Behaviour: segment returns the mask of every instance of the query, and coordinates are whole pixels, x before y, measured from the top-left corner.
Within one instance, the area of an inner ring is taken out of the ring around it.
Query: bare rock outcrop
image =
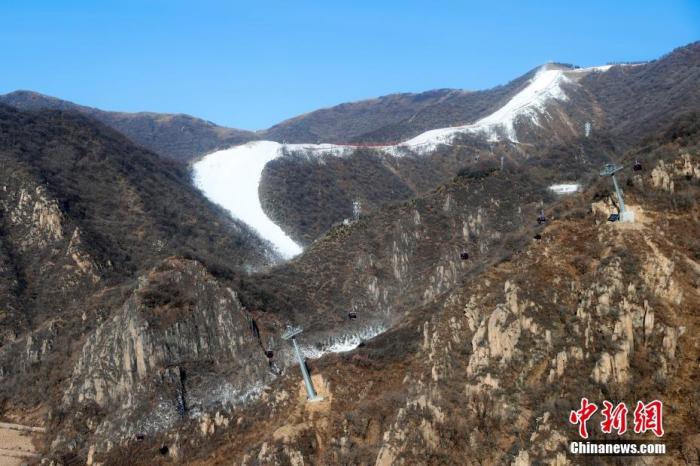
[[[203,431],[211,430],[210,418],[217,426],[224,423],[217,409],[234,405],[247,398],[251,391],[273,377],[266,358],[247,312],[242,308],[235,293],[218,282],[199,264],[193,261],[171,258],[139,279],[139,285],[118,311],[89,335],[77,360],[63,398],[63,410],[72,411],[92,403],[102,415],[95,418],[93,433],[97,440],[108,438],[112,441],[128,438],[138,432],[151,435],[169,427],[179,419],[202,414]],[[70,429],[64,429],[59,439],[65,441],[70,438]],[[127,417],[130,421],[127,428],[121,422]],[[107,443],[99,444],[103,450]]]

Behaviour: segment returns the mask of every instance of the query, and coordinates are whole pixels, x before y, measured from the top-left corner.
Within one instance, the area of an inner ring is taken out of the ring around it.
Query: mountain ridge
[[[182,113],[174,114],[151,112],[113,112],[85,106],[31,91],[19,90],[0,96],[0,102],[24,110],[44,110],[49,109],[82,113],[98,120],[122,133],[138,144],[165,157],[184,162],[190,161],[193,157],[222,148],[256,139],[255,132],[220,126],[208,121]]]
[[[280,122],[264,130],[252,131],[224,127],[186,114],[162,114],[154,112],[110,112],[80,105],[29,91],[17,91],[0,96],[0,101],[26,109],[51,108],[78,111],[89,114],[114,127],[138,143],[162,155],[182,161],[189,162],[210,152],[255,140],[267,139],[281,143],[303,143],[382,144],[402,142],[430,129],[468,124],[489,113],[502,104],[539,69],[543,64],[506,83],[489,89],[470,91],[446,88],[430,90],[418,93],[397,93],[340,104],[311,111]],[[655,60],[637,65],[643,67],[670,60],[679,55],[698,54],[699,41],[678,48]],[[573,65],[553,62],[553,64],[575,69]],[[594,91],[601,91],[593,81]],[[162,119],[172,120],[169,124]],[[177,134],[185,130],[185,134]]]

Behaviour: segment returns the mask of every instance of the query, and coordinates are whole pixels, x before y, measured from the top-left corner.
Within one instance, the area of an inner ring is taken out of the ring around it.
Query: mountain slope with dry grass
[[[185,114],[169,114],[149,112],[115,112],[79,105],[71,102],[29,91],[17,91],[0,96],[0,102],[25,111],[48,110],[56,110],[80,113],[95,119],[120,132],[137,144],[167,158],[182,162],[188,162],[199,156],[224,148],[258,139],[254,132],[219,126],[211,122]]]
[[[568,412],[579,407],[580,399],[624,401],[633,406],[637,400],[661,399],[665,404],[666,456],[645,459],[646,464],[696,464],[700,458],[700,407],[697,333],[700,329],[700,242],[700,208],[700,162],[698,120],[695,116],[661,136],[661,140],[627,154],[625,161],[640,159],[646,170],[621,174],[629,209],[635,214],[635,223],[609,223],[606,217],[614,210],[608,180],[597,180],[584,192],[558,201],[549,212],[550,222],[528,244],[477,273],[466,273],[452,286],[408,312],[386,332],[348,353],[328,355],[309,363],[317,389],[325,400],[307,404],[298,372],[292,365],[260,394],[260,398],[245,408],[184,422],[176,432],[124,446],[101,458],[116,463],[128,458],[164,464],[177,458],[190,464],[472,464],[564,464],[577,459],[567,455],[568,440],[575,438],[575,427],[568,423]],[[625,439],[654,441],[655,436],[627,433]],[[614,463],[614,459],[601,457],[593,460],[594,464]],[[593,438],[606,438],[593,425]]]

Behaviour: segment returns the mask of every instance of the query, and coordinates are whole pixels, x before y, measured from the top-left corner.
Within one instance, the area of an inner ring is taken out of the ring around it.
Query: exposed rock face
[[[506,295],[507,303],[498,305],[487,319],[482,317],[472,339],[472,352],[467,369],[468,374],[475,374],[491,360],[495,360],[504,365],[510,362],[523,329],[531,330],[533,334],[537,334],[537,325],[532,323],[532,319],[525,317],[523,312],[533,303],[518,303],[518,290],[516,286],[507,281],[504,286]],[[473,303],[469,303],[465,309],[465,313],[473,316],[476,312]]]
[[[492,437],[495,428],[503,441],[509,437],[505,425],[519,426],[523,416],[531,416],[535,428],[515,457],[491,457],[489,461],[519,464],[567,464],[566,447],[570,434],[564,416],[553,424],[546,393],[544,404],[538,401],[542,388],[537,386],[547,366],[540,363],[542,354],[551,356],[547,390],[575,397],[598,392],[595,383],[603,390],[612,390],[616,398],[635,400],[643,396],[675,398],[664,385],[685,371],[677,359],[678,335],[685,333],[685,327],[667,323],[689,318],[688,308],[696,307],[699,299],[696,288],[692,295],[692,304],[675,293],[669,294],[666,287],[635,273],[635,261],[658,261],[661,254],[657,240],[669,247],[662,232],[658,235],[647,229],[641,231],[617,230],[609,224],[601,224],[595,232],[568,225],[548,229],[550,240],[519,256],[515,267],[503,267],[504,287],[502,292],[495,290],[490,278],[471,288],[465,308],[466,325],[445,324],[451,313],[432,321],[442,320],[425,338],[444,348],[444,362],[438,365],[430,352],[430,378],[435,379],[435,373],[448,375],[444,387],[458,380],[458,359],[454,357],[456,343],[465,339],[460,333],[471,330],[473,347],[467,368],[467,398],[460,412],[482,405],[479,396],[487,397],[489,409],[482,415],[492,420],[483,433]],[[386,457],[382,452],[393,451],[394,462],[419,462],[412,447],[416,444],[415,426],[436,418],[422,414],[410,421],[379,452],[378,463]],[[597,250],[603,259],[611,247],[627,246],[624,260],[611,255],[606,258],[607,265],[571,274],[562,261],[576,257],[575,237],[590,242],[582,248],[594,264]],[[464,454],[473,459],[484,454],[484,437],[475,437],[480,428],[471,433],[472,444],[463,448]],[[512,284],[521,271],[530,269],[538,277],[553,277],[545,284],[533,280],[527,275],[521,275],[523,286],[533,301],[523,300],[523,292]],[[677,288],[692,289],[693,265],[683,265],[683,270],[670,272],[675,280],[686,280]],[[526,326],[532,329],[532,337],[523,341],[522,322],[516,318],[522,311],[536,320],[536,324]],[[684,361],[691,361],[698,349],[686,339]],[[455,396],[446,388],[435,388],[443,394],[443,404]],[[509,410],[512,397],[516,392],[520,412]],[[512,357],[512,347],[528,352]],[[681,219],[674,227],[683,230],[688,225]],[[586,367],[593,369],[587,379],[580,371]],[[661,312],[667,324],[654,321]],[[655,383],[644,374],[651,368]],[[552,315],[553,308],[561,308],[558,318]],[[546,411],[528,412],[535,405]],[[514,362],[504,364],[504,354]],[[656,314],[650,307],[649,302],[655,302]],[[451,431],[441,430],[443,439]],[[483,310],[480,325],[478,308]],[[491,378],[494,373],[499,374],[498,381]],[[688,394],[688,385],[680,390]],[[659,224],[655,215],[651,223]],[[690,318],[695,326],[698,318]],[[559,326],[558,319],[566,326]]]
[[[24,240],[20,245],[20,249],[25,249],[32,244],[44,248],[49,242],[63,239],[62,217],[55,200],[48,200],[44,189],[38,185],[31,193],[25,188],[20,188],[18,193],[14,196],[16,200],[15,205],[7,205],[6,210],[9,215],[10,224],[14,226],[24,226],[28,228]]]
[[[77,295],[84,292],[90,287],[100,281],[101,267],[82,243],[80,230],[60,210],[57,200],[48,193],[45,187],[35,182],[26,172],[15,166],[15,176],[5,180],[0,189],[0,209],[4,214],[0,231],[3,235],[3,247],[7,255],[2,267],[5,271],[7,298],[15,303],[7,306],[10,313],[6,318],[6,324],[0,320],[0,325],[6,334],[19,334],[27,323],[25,319],[42,321],[47,315],[56,314],[52,309],[60,309],[71,304]],[[37,341],[44,341],[39,345],[46,350],[49,343],[40,337],[30,338],[26,347],[34,347]],[[1,371],[6,374],[13,370],[6,366]],[[40,350],[32,359],[38,363]]]
[[[218,283],[199,263],[172,258],[139,279],[139,284],[121,308],[87,337],[74,368],[63,398],[63,410],[69,413],[93,402],[104,415],[95,428],[95,441],[100,441],[103,450],[106,440],[113,442],[122,440],[140,432],[151,436],[171,426],[176,420],[223,407],[230,408],[255,386],[264,384],[273,377],[267,360],[247,314],[242,308],[234,292]],[[71,432],[68,428],[61,436],[67,442],[70,438]]]
[[[11,260],[8,249],[4,242],[0,240],[0,346],[3,346],[9,342],[12,342],[17,336],[25,331],[27,326],[26,319],[20,311],[21,305],[18,301],[17,294],[19,283],[16,270]],[[0,378],[4,372],[0,367]]]
[[[692,158],[689,153],[684,153],[679,159],[668,165],[662,161],[652,170],[651,175],[652,185],[656,188],[660,188],[670,192],[674,192],[674,178],[683,177],[687,179],[700,179],[700,163]]]

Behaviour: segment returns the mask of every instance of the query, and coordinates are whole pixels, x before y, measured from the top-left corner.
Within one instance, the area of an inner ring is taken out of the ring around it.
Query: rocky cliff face
[[[234,291],[222,285],[197,262],[171,258],[138,279],[137,285],[120,309],[102,321],[87,335],[73,367],[60,408],[65,418],[58,417],[55,428],[59,433],[53,447],[77,451],[88,442],[98,452],[108,449],[115,443],[132,440],[138,435],[152,437],[170,428],[183,419],[199,419],[203,414],[232,408],[252,396],[274,376],[249,316],[242,308]],[[76,436],[85,429],[69,413],[85,411],[87,406],[96,411],[88,418],[88,437]]]
[[[446,301],[445,314],[432,316],[423,323],[422,374],[409,390],[410,396],[381,440],[376,464],[424,462],[431,454],[457,463],[459,456],[501,464],[566,464],[572,459],[565,453],[572,430],[566,419],[569,408],[574,409],[579,398],[627,400],[630,405],[638,399],[663,399],[670,410],[668,443],[672,445],[674,461],[695,461],[692,433],[698,410],[685,411],[680,405],[695,405],[698,396],[687,376],[697,377],[697,347],[687,332],[699,324],[692,310],[698,307],[696,252],[675,245],[667,239],[672,231],[696,234],[689,210],[666,221],[664,209],[648,209],[652,197],[635,197],[630,207],[640,212],[634,225],[605,223],[605,216],[590,214],[579,220],[556,222],[542,232],[543,239],[464,290],[452,294]],[[454,456],[435,441],[453,438],[455,426],[469,426],[462,443],[449,445],[460,453]],[[685,188],[697,193],[697,178],[683,180]],[[685,165],[683,154],[673,165]],[[635,183],[650,180],[648,176],[636,178]],[[464,350],[466,358],[455,357]]]
[[[4,291],[3,298],[8,300],[1,323],[3,337],[0,346],[4,348],[33,326],[59,316],[62,310],[74,304],[78,296],[98,284],[101,279],[102,269],[108,268],[110,264],[98,264],[82,241],[80,228],[72,223],[61,211],[56,200],[51,197],[44,186],[27,180],[25,172],[15,166],[14,176],[6,178],[0,192],[0,207],[3,213],[2,237],[5,255],[3,285]],[[27,354],[31,354],[28,361],[14,361],[15,365],[39,361],[41,352],[46,351],[46,342],[41,343],[42,349],[34,348],[36,342],[31,339],[27,342]],[[6,374],[14,370],[6,365],[0,370]]]

